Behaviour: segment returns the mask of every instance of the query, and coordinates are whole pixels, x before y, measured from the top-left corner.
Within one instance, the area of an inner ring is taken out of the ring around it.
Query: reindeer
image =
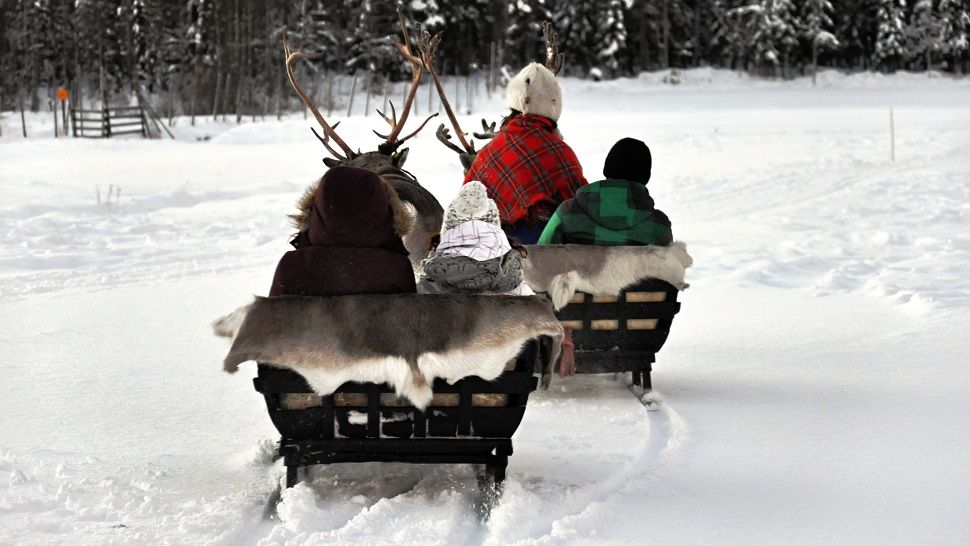
[[[432,37],[427,31],[423,31],[419,44],[423,63],[431,76],[442,104],[454,130],[461,147],[452,142],[449,130],[444,124],[439,125],[436,134],[437,139],[451,150],[457,153],[462,164],[465,173],[469,170],[477,154],[474,141],[467,139],[467,133],[463,132],[459,124],[447,98],[443,87],[434,68],[434,52],[441,40],[441,32]],[[557,76],[564,64],[564,55],[559,52],[558,35],[553,29],[550,21],[544,21],[542,26],[546,57],[545,66]],[[489,123],[483,118],[481,122],[483,131],[472,133],[475,138],[481,140],[489,140],[495,137],[497,131],[495,122]]]
[[[293,63],[300,58],[311,59],[317,56],[301,51],[295,51],[284,35],[285,68],[289,81],[302,102],[313,114],[323,132],[323,137],[311,127],[311,131],[333,157],[326,157],[322,160],[327,167],[346,165],[368,169],[381,176],[391,184],[402,201],[409,205],[415,218],[414,227],[403,239],[413,266],[420,271],[420,262],[428,253],[428,243],[432,235],[438,232],[442,224],[443,208],[434,196],[420,184],[414,175],[403,169],[408,153],[408,148],[400,149],[401,145],[422,130],[437,113],[432,114],[415,130],[406,136],[400,137],[408,117],[422,76],[423,62],[412,54],[406,22],[400,11],[399,16],[403,37],[403,43],[392,42],[396,48],[409,63],[412,73],[412,81],[399,119],[392,102],[390,116],[378,109],[378,114],[390,125],[390,129],[385,135],[374,131],[376,135],[384,140],[375,151],[366,152],[354,151],[336,132],[337,123],[331,126],[297,82],[293,70]],[[331,142],[341,150],[335,149]]]

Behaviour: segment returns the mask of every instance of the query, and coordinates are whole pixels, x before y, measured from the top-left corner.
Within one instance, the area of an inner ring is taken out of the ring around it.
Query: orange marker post
[[[62,122],[63,132],[64,136],[67,136],[67,120],[66,103],[69,97],[69,93],[65,87],[61,86],[56,91],[56,98],[61,102],[62,118],[63,124]]]

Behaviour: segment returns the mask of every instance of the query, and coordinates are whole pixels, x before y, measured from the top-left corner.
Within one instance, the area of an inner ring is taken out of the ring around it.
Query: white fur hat
[[[558,121],[562,111],[562,95],[560,87],[553,73],[541,64],[533,62],[521,70],[507,85],[507,107],[528,114],[537,114]]]
[[[488,197],[486,188],[480,181],[471,181],[461,187],[457,196],[449,205],[446,211],[442,228],[442,232],[446,231],[461,223],[473,220],[478,220],[496,225],[500,225],[499,215],[496,203]]]

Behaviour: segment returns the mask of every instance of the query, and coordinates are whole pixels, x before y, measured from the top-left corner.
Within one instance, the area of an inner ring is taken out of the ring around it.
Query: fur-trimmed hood
[[[297,213],[289,215],[291,225],[301,233],[309,229],[311,212],[314,202],[314,198],[324,180],[333,175],[340,176],[344,169],[352,169],[357,172],[366,170],[352,167],[334,167],[320,179],[308,186],[297,202]],[[366,171],[379,179],[386,195],[391,211],[394,233],[399,237],[404,237],[410,233],[414,227],[414,215],[400,199],[392,184],[385,178],[370,171]]]

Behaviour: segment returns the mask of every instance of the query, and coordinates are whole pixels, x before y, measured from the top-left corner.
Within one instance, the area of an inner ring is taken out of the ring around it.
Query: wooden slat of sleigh
[[[655,329],[658,323],[658,319],[627,319],[626,324],[627,330],[651,330]]]
[[[658,323],[658,319],[626,319],[626,330],[651,330],[655,329]],[[591,326],[590,330],[602,331],[619,329],[619,320],[594,320],[590,322]],[[564,328],[570,328],[574,330],[583,330],[583,321],[577,321],[559,321]]]
[[[611,319],[606,319],[602,320],[594,320],[590,321],[590,329],[595,330],[614,330],[618,329],[619,325],[619,321]]]
[[[667,298],[667,294],[664,292],[627,292],[626,295],[625,301],[631,303],[664,302]]]
[[[638,292],[627,292],[623,301],[634,303],[661,302],[666,301],[667,297],[666,292]],[[592,295],[592,303],[615,303],[622,300],[616,295]],[[568,304],[580,304],[585,303],[586,293],[576,292]]]
[[[280,395],[280,407],[284,410],[301,410],[322,406],[322,397],[318,395],[299,393],[285,393]],[[472,393],[471,398],[472,407],[500,407],[508,405],[508,395],[496,393]],[[368,403],[366,393],[337,393],[333,395],[335,407],[367,407]],[[429,406],[434,407],[458,407],[460,398],[458,393],[440,393],[434,395]],[[380,407],[388,408],[408,407],[412,405],[407,399],[401,398],[392,393],[381,393],[380,398]]]

